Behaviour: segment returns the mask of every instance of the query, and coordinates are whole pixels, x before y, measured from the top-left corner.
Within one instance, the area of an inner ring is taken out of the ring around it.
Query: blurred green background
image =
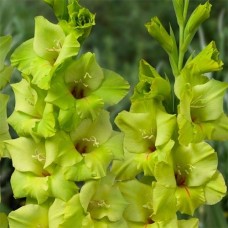
[[[132,90],[137,81],[139,60],[143,58],[153,66],[157,68],[161,75],[171,75],[167,57],[163,51],[155,41],[150,37],[145,28],[144,24],[149,21],[151,17],[158,16],[167,29],[171,23],[174,32],[177,32],[177,26],[171,0],[80,0],[81,5],[88,7],[94,13],[96,13],[96,24],[89,37],[85,42],[83,46],[82,52],[89,51],[95,52],[99,63],[103,67],[116,71],[127,79],[130,82]],[[42,15],[52,21],[56,21],[51,8],[40,0],[0,0],[0,36],[9,34],[13,36],[13,41],[11,53],[20,44],[33,36],[34,28],[34,17],[38,15]],[[211,4],[213,5],[210,19],[205,22],[196,35],[188,52],[194,51],[197,53],[207,44],[212,40],[216,41],[217,46],[220,51],[220,56],[224,63],[224,67],[223,71],[210,75],[219,80],[228,81],[228,0],[210,0]],[[228,227],[228,197],[226,196],[221,202],[216,205],[210,206],[203,206],[196,212],[196,216],[200,219],[200,228],[223,228]],[[0,180],[2,199],[0,206],[0,212],[8,212],[19,207],[23,204],[23,200],[17,200],[13,199],[9,180],[13,169],[10,160],[3,158],[0,162]],[[227,184],[228,182],[228,142],[221,143],[212,143],[218,154],[219,160],[219,169],[223,174]],[[129,101],[127,98],[118,105],[111,109],[113,118],[120,110],[129,108]],[[8,110],[9,115],[14,107],[14,99],[9,85],[3,92],[11,94]],[[204,1],[196,0],[190,0],[190,11],[200,3],[204,3]],[[12,82],[16,82],[20,80],[19,72],[15,72],[12,78]],[[224,101],[224,109],[228,112],[228,95],[226,95]]]

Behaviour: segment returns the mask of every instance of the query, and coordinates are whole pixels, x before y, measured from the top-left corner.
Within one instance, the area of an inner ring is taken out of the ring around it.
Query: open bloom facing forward
[[[63,200],[67,200],[74,194],[78,191],[78,189],[74,182],[66,180],[63,175],[61,171],[61,167],[54,164],[51,166],[46,166],[46,160],[47,154],[53,151],[46,151],[44,142],[36,143],[32,138],[21,137],[13,140],[4,141],[12,159],[15,170],[11,178],[11,184],[13,189],[14,197],[19,198],[28,197],[36,200],[40,204],[46,201],[50,197],[54,197],[59,198]],[[23,154],[23,163],[21,160],[21,154]]]
[[[217,156],[213,149],[205,142],[194,144],[190,144],[187,146],[175,145],[173,149],[167,158],[167,162],[163,161],[157,163],[155,169],[155,174],[156,182],[152,183],[153,188],[154,206],[154,213],[152,218],[156,219],[165,218],[163,216],[172,217],[171,211],[179,210],[182,213],[193,215],[195,209],[204,204],[214,204],[221,200],[221,198],[226,194],[226,188],[224,180],[221,174],[217,170]],[[169,206],[173,208],[168,214],[163,213],[164,209]],[[165,199],[169,198],[169,200]]]
[[[154,167],[159,151],[164,150],[166,151],[171,149],[173,145],[172,137],[175,127],[176,123],[176,119],[174,115],[167,114],[158,108],[153,111],[155,112],[136,113],[124,111],[119,113],[115,121],[117,125],[122,131],[124,134],[124,144],[126,160],[121,164],[121,161],[118,166],[115,162],[113,167],[120,176],[122,171],[125,175],[129,175],[133,177],[138,173],[143,172],[147,175],[153,175]],[[134,167],[133,170],[129,167]],[[127,172],[126,167],[128,170]]]
[[[96,61],[94,53],[86,53],[76,60],[65,66],[56,73],[54,80],[49,90],[45,101],[54,104],[60,108],[59,116],[58,118],[61,127],[65,130],[69,131],[75,128],[82,119],[89,118],[95,120],[104,106],[107,106],[115,104],[121,100],[127,92],[129,87],[128,83],[124,79],[114,72],[101,68]]]
[[[186,145],[191,142],[199,142],[205,139],[214,140],[224,140],[228,139],[228,118],[223,110],[223,99],[225,92],[228,87],[228,83],[222,82],[212,79],[208,79],[206,76],[190,74],[184,71],[177,79],[175,87],[175,91],[180,101],[178,113],[179,139],[181,143]]]
[[[23,136],[27,136],[31,135],[35,140],[39,137],[46,137],[44,138],[50,137],[54,135],[56,131],[55,127],[56,123],[53,105],[51,104],[45,103],[44,99],[46,95],[46,91],[42,90],[35,86],[33,88],[29,82],[23,79],[18,83],[12,85],[13,90],[15,95],[16,103],[14,111],[12,115],[7,120],[17,133],[19,135]]]

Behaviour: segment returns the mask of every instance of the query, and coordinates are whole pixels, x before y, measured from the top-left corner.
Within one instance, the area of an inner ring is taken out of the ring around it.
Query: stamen
[[[46,158],[44,154],[38,152],[38,150],[35,150],[35,155],[32,155],[32,159],[33,158],[41,162],[44,161],[45,161]]]
[[[87,72],[86,72],[83,78],[86,79],[86,78],[90,78],[91,80],[92,76]]]
[[[82,141],[92,142],[94,147],[99,147],[99,145],[100,145],[95,136],[91,136],[90,138],[83,138]]]

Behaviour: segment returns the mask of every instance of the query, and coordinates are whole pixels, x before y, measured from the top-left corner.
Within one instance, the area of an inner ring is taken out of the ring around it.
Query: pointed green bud
[[[163,26],[158,17],[153,17],[150,22],[146,23],[145,25],[150,35],[156,39],[162,47],[168,54],[172,53],[173,49],[173,42],[171,37]]]
[[[184,0],[173,0],[172,3],[173,1],[173,5],[177,19],[177,21],[179,25],[183,25],[184,21],[183,15],[184,7]]]
[[[201,24],[210,16],[211,5],[208,0],[205,4],[201,4],[194,10],[189,19],[186,25],[184,32],[184,43],[182,49],[184,50],[182,51],[187,50],[188,46],[190,43],[196,32]]]

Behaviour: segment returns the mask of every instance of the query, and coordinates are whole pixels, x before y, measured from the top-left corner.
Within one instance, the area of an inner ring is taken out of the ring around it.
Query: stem
[[[178,70],[181,71],[183,65],[183,61],[185,52],[182,47],[183,46],[184,36],[184,26],[180,25],[179,28],[179,50],[178,65]]]

